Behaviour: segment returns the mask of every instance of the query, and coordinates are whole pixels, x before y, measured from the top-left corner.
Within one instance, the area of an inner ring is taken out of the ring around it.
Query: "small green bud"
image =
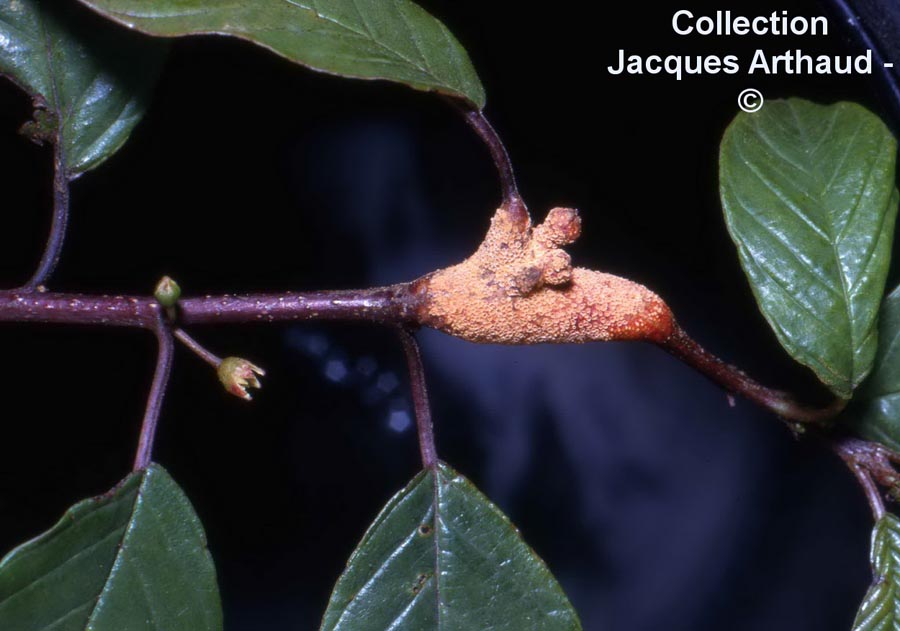
[[[174,280],[167,276],[164,276],[157,285],[154,292],[155,299],[165,308],[171,308],[176,305],[181,295],[181,288]]]
[[[229,393],[248,401],[252,398],[247,388],[261,388],[261,384],[257,376],[265,376],[265,371],[246,360],[238,357],[230,357],[223,359],[217,370],[219,379]]]

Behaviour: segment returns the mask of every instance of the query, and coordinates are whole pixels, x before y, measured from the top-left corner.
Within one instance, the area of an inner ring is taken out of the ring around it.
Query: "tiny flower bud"
[[[257,376],[265,376],[265,371],[246,360],[238,357],[230,357],[223,359],[217,370],[219,379],[229,393],[249,401],[252,398],[247,388],[261,388],[261,384]]]
[[[175,306],[181,295],[181,291],[180,287],[174,280],[167,276],[164,276],[157,285],[154,292],[155,299],[165,308],[171,308]]]

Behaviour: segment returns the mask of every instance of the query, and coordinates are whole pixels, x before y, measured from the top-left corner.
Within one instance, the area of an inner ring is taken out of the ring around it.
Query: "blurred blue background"
[[[723,392],[654,347],[632,344],[514,348],[473,345],[425,330],[422,341],[441,456],[501,505],[560,579],[590,631],[847,630],[870,579],[867,557],[872,517],[843,464],[817,445],[795,440],[780,423],[741,400],[731,408]],[[488,154],[453,111],[437,97],[386,84],[346,81],[302,70],[241,42],[205,38],[176,44],[149,113],[126,148],[100,170],[74,183],[71,234],[53,287],[65,291],[148,293],[163,273],[176,277],[187,293],[360,287],[407,280],[465,257],[477,246],[499,197]],[[897,52],[897,7],[890,3],[741,2],[727,8],[751,16],[778,10],[832,17],[830,36],[773,38],[678,37],[670,29],[675,2],[537,5],[436,0],[422,4],[443,19],[469,50],[488,91],[488,114],[506,140],[525,196],[536,221],[554,204],[580,207],[585,231],[572,251],[577,264],[629,276],[667,298],[685,328],[707,347],[767,383],[815,398],[822,395],[810,374],[787,359],[754,304],[723,226],[717,193],[717,145],[743,87],[758,87],[768,99],[795,95],[824,102],[850,98],[892,118],[895,89],[884,77],[612,77],[604,71],[622,49],[639,54],[738,54],[746,64],[755,48],[855,55],[862,31],[841,10],[868,14],[865,33],[887,59]],[[156,457],[187,490],[206,526],[220,575],[228,631],[315,629],[342,565],[381,506],[417,472],[417,454],[403,357],[392,332],[364,325],[311,325],[276,327],[205,327],[191,331],[216,353],[246,356],[269,370],[264,388],[251,406],[226,395],[206,366],[180,348],[162,423]],[[109,489],[129,469],[154,357],[153,340],[139,332],[3,324],[0,330],[5,401],[0,428],[0,548],[5,550],[47,528],[74,501]],[[4,226],[0,233],[0,282],[9,287],[22,281],[39,255],[49,217],[49,154],[14,134],[29,114],[29,101],[6,83],[0,85],[0,152]],[[695,1],[696,15],[726,7]]]

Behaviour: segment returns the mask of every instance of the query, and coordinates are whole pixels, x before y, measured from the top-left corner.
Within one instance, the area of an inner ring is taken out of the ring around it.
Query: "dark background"
[[[473,345],[432,332],[421,334],[441,456],[470,478],[507,512],[560,579],[589,630],[847,630],[870,578],[867,559],[871,518],[860,491],[838,460],[816,445],[795,441],[780,423],[741,400],[731,409],[721,391],[656,348],[637,344],[512,348]],[[466,257],[479,242],[499,197],[493,168],[483,147],[442,99],[390,84],[343,80],[310,72],[238,41],[204,38],[176,43],[147,117],[118,156],[73,185],[71,232],[53,288],[72,291],[149,293],[161,274],[173,275],[188,293],[360,287],[406,280]],[[769,99],[796,95],[824,102],[851,98],[888,117],[893,105],[876,77],[730,76],[609,76],[619,48],[638,54],[738,54],[745,68],[756,46],[774,54],[798,46],[810,53],[856,54],[856,42],[833,18],[829,37],[679,37],[670,30],[673,11],[687,7],[699,15],[721,8],[752,16],[783,9],[802,15],[835,15],[814,2],[543,4],[432,0],[422,4],[443,19],[468,49],[488,91],[487,113],[508,143],[524,196],[537,220],[553,205],[576,205],[584,215],[584,237],[571,249],[578,264],[628,276],[658,290],[700,342],[767,383],[813,396],[821,393],[809,373],[789,360],[759,313],[725,231],[717,196],[716,149],[743,87],[757,87]],[[314,630],[345,560],[378,510],[417,471],[417,447],[409,419],[408,386],[396,338],[388,331],[365,325],[201,327],[192,331],[217,353],[245,356],[269,369],[264,388],[251,406],[224,393],[209,368],[179,347],[155,456],[186,489],[205,524],[217,564],[229,631]],[[0,421],[0,549],[5,550],[49,527],[74,501],[106,490],[129,470],[155,355],[152,337],[142,332],[8,324],[0,327],[0,378],[4,399]],[[50,154],[14,133],[30,113],[28,99],[7,83],[0,86],[0,182],[3,210],[0,232],[0,287],[26,280],[40,252],[49,220]]]

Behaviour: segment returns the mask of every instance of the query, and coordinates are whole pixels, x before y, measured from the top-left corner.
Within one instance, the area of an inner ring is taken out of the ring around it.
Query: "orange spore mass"
[[[518,221],[501,207],[495,215],[484,242],[470,258],[459,264],[424,277],[417,286],[423,300],[420,312],[423,323],[472,342],[505,344],[570,343],[622,340],[662,341],[671,336],[675,328],[674,318],[663,300],[640,284],[612,275],[571,266],[570,257],[559,247],[575,240],[580,232],[580,220],[575,210],[559,208],[551,210],[543,224],[533,228]]]

